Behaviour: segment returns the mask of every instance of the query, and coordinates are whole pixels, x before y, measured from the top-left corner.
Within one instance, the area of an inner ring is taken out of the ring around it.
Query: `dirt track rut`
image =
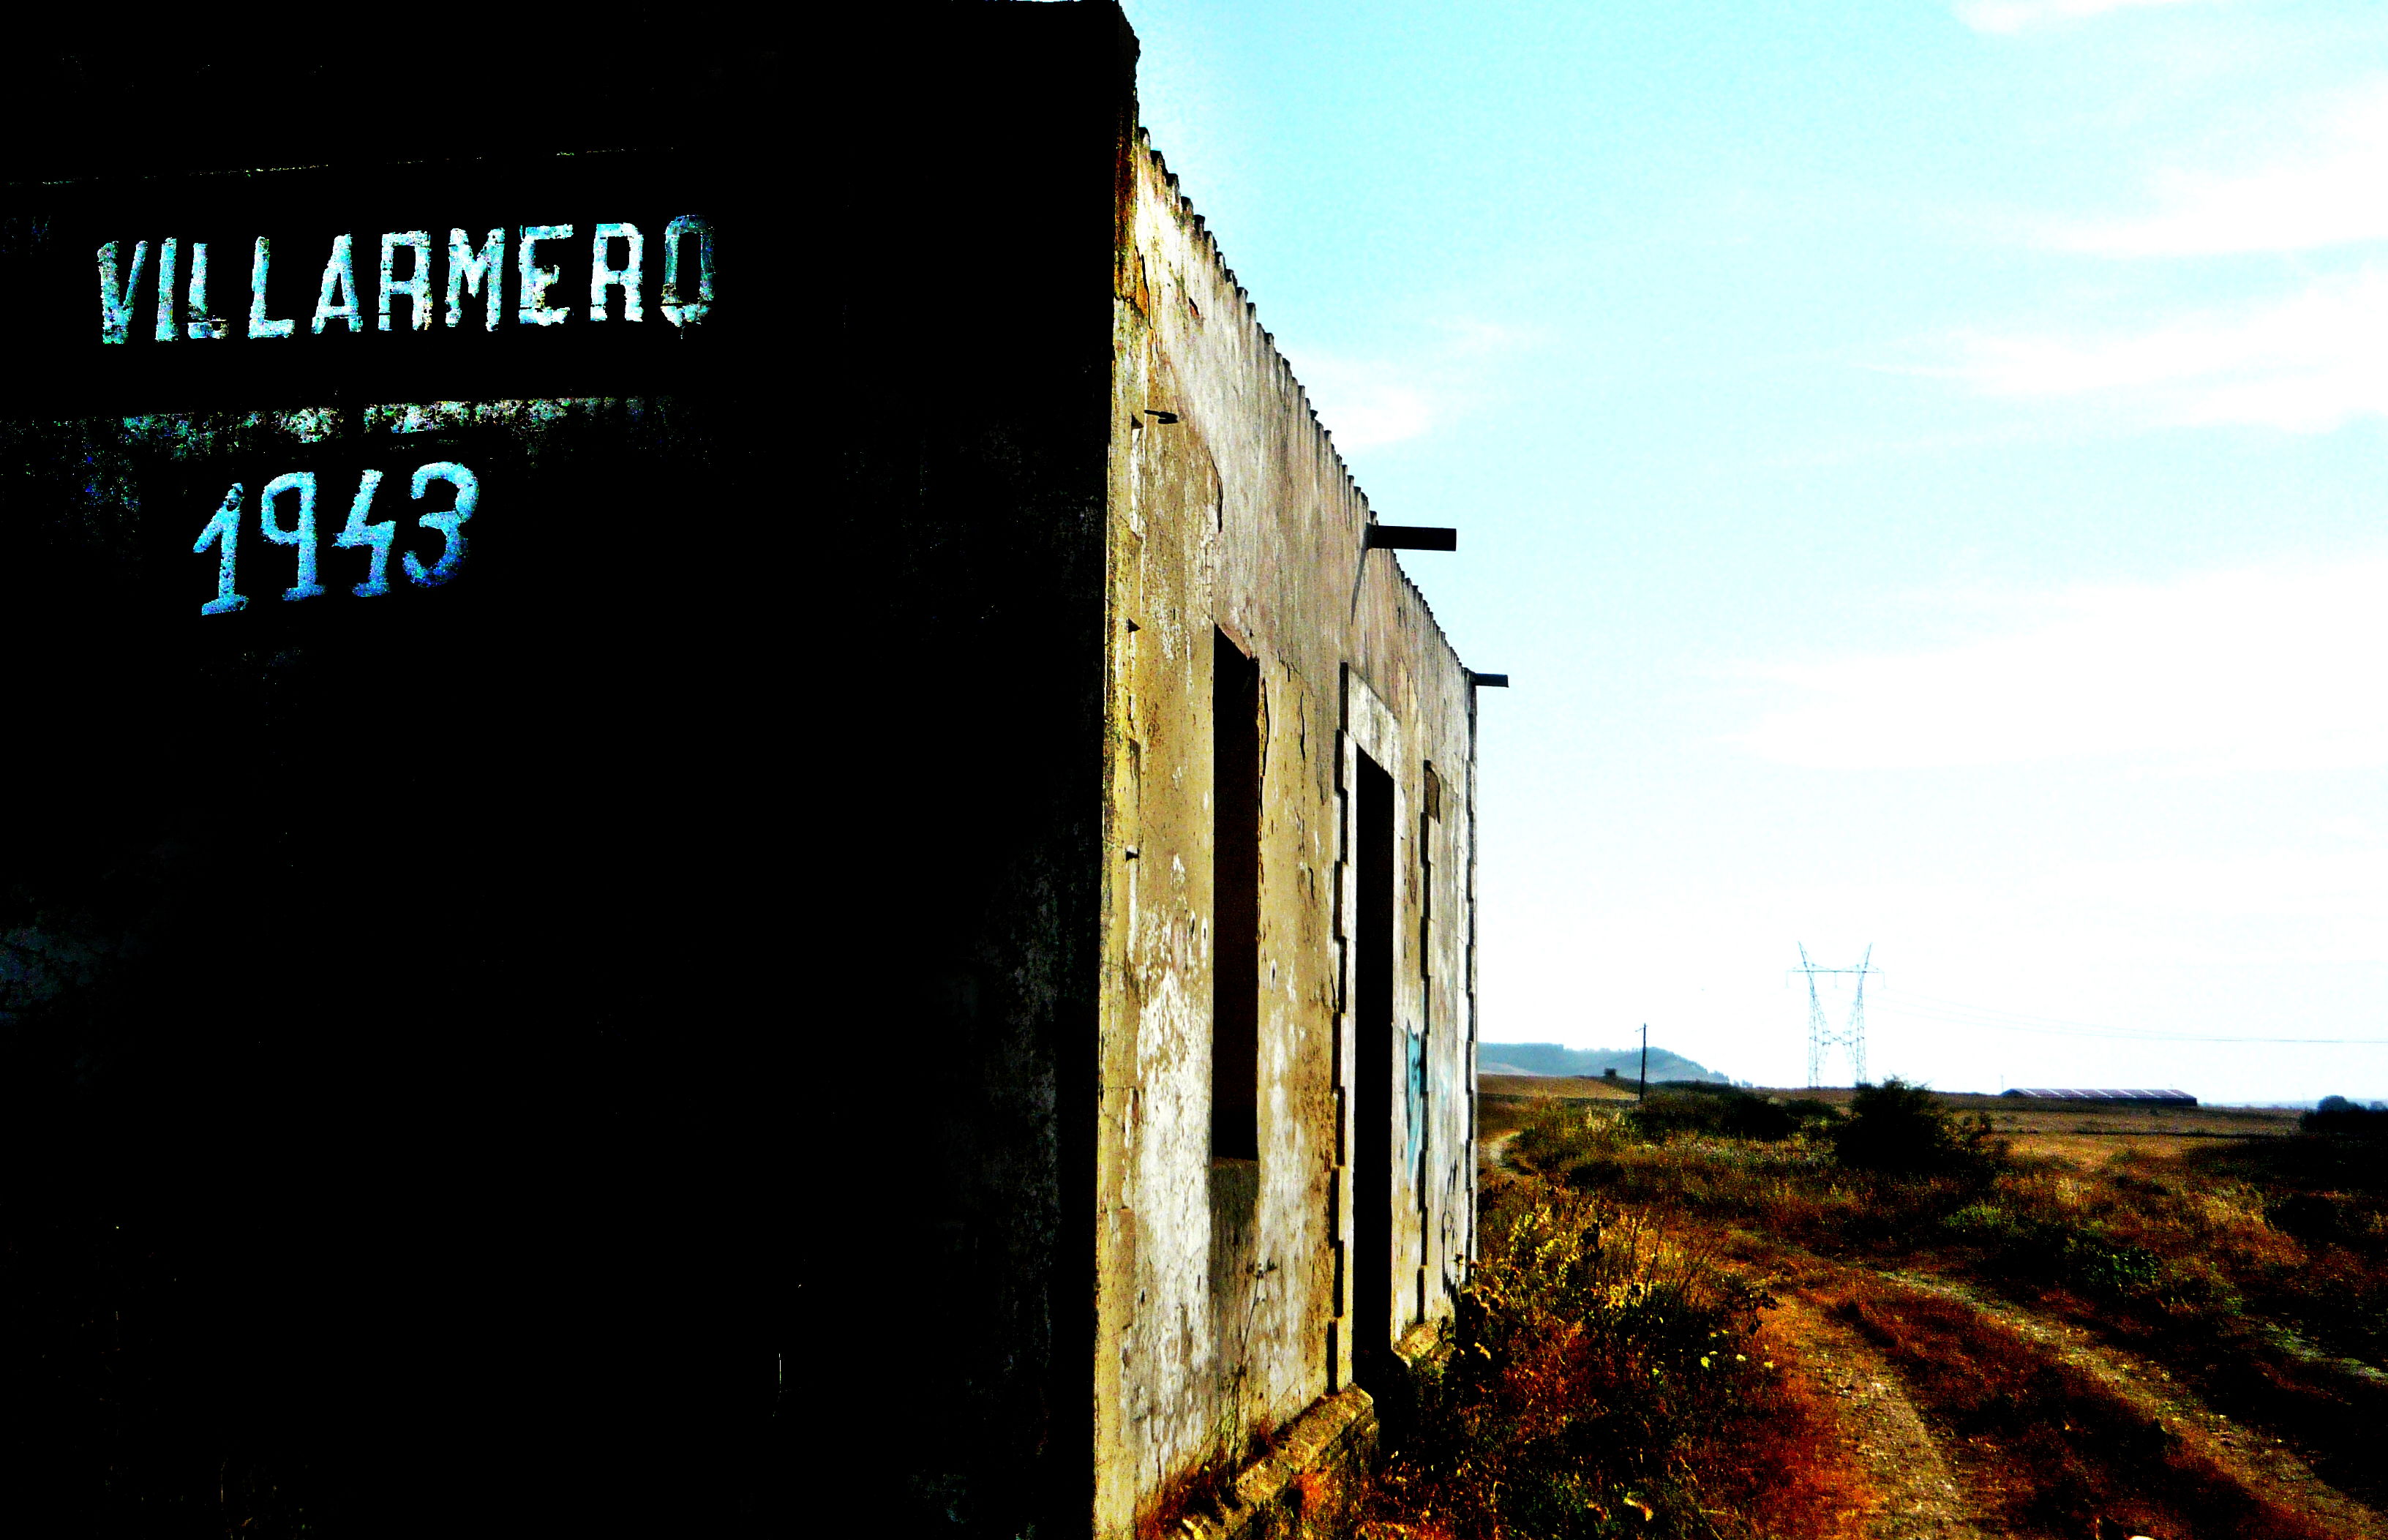
[[[1900,1287],[1961,1302],[2025,1340],[2053,1351],[2064,1362],[2092,1376],[2110,1392],[2180,1437],[2185,1445],[2217,1466],[2253,1492],[2290,1508],[2322,1518],[2333,1534],[2354,1540],[2388,1540],[2388,1520],[2321,1480],[2295,1453],[2212,1410],[2158,1366],[2123,1349],[2095,1340],[2087,1331],[2036,1317],[1981,1291],[1945,1279],[1886,1270],[1878,1276]]]
[[[1990,1534],[1975,1521],[1961,1483],[1896,1373],[1856,1333],[1825,1317],[1809,1300],[1790,1295],[1775,1313],[1776,1325],[1798,1357],[1798,1368],[1830,1395],[1850,1461],[1880,1496],[1879,1505],[1864,1518],[1869,1540],[1973,1540]]]

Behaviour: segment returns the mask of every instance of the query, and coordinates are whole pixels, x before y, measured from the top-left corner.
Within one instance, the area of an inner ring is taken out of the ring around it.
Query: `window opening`
[[[1214,1159],[1257,1159],[1261,772],[1259,664],[1223,632],[1214,632],[1213,705],[1213,1154]]]

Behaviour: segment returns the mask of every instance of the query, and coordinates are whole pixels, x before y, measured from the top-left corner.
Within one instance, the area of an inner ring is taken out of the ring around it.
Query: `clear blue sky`
[[[1651,1037],[1739,1078],[1794,1085],[1804,1078],[1806,994],[1786,980],[1797,946],[1843,966],[1872,944],[1871,1067],[1962,1090],[2013,1085],[2178,1086],[2217,1101],[2388,1096],[2388,6],[2149,0],[1480,4],[1125,1],[1143,45],[1143,115],[1385,518],[1460,527],[1458,554],[1404,557],[1468,664],[1516,680],[1482,699],[1482,1035],[1596,1047]]]

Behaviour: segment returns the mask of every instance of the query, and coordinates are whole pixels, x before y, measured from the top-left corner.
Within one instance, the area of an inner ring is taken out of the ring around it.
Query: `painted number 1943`
[[[464,527],[475,511],[479,489],[476,476],[460,463],[441,461],[417,466],[411,476],[410,498],[421,504],[434,482],[453,489],[451,507],[414,513],[414,525],[440,536],[437,554],[428,562],[414,549],[397,550],[398,519],[374,520],[370,515],[385,473],[375,468],[362,471],[346,522],[331,541],[336,548],[370,552],[366,579],[349,590],[357,598],[377,597],[390,592],[389,566],[395,550],[410,583],[429,589],[455,579],[467,553]],[[279,475],[266,483],[255,501],[260,531],[266,542],[296,548],[296,581],[281,594],[285,601],[307,600],[328,592],[318,580],[318,478],[312,471]],[[244,609],[249,601],[238,591],[236,567],[241,528],[249,505],[244,485],[235,483],[194,544],[194,554],[219,548],[216,597],[200,607],[202,617],[229,614]]]

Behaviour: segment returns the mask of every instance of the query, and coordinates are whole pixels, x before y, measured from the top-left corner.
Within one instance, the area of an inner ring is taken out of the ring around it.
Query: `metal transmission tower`
[[[1863,1002],[1864,983],[1870,970],[1871,945],[1856,968],[1831,969],[1815,966],[1800,943],[1800,970],[1807,977],[1810,998],[1808,1083],[1811,1088],[1823,1086],[1825,1059],[1833,1047],[1847,1047],[1855,1085],[1867,1083]],[[1819,974],[1854,974],[1857,982],[1847,1028],[1836,1032],[1829,1026],[1815,983]]]

